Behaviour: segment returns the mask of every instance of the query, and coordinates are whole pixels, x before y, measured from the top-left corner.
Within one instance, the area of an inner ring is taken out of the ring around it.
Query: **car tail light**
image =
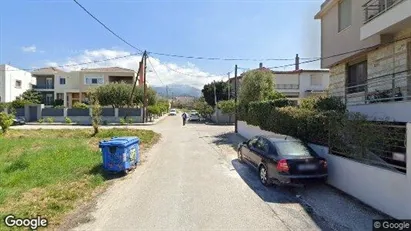
[[[327,168],[327,161],[325,160],[320,160],[320,164],[325,168]]]
[[[289,167],[286,159],[283,159],[279,161],[277,165],[277,170],[280,172],[287,172],[289,171]]]

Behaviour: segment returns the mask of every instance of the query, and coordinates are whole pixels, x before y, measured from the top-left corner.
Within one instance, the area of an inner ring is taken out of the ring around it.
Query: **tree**
[[[286,96],[282,93],[275,90],[274,91],[270,93],[267,99],[268,100],[275,100],[282,99],[286,99]]]
[[[135,88],[134,97],[134,102],[138,105],[144,105],[144,100],[143,102],[144,96],[144,86],[138,86]],[[151,87],[147,87],[147,105],[155,105],[157,100],[157,95],[156,91],[152,88]]]
[[[254,101],[261,101],[268,100],[271,95],[272,97],[274,90],[274,82],[273,84],[274,75],[271,71],[259,70],[253,70],[245,73],[243,79],[239,96],[239,100],[241,104],[247,104]]]
[[[124,83],[111,83],[109,84],[103,85],[96,88],[95,93],[97,99],[102,106],[111,106],[114,108],[121,108],[125,106],[129,101],[131,94],[132,89],[132,85]]]
[[[214,112],[214,108],[207,103],[203,97],[194,102],[194,107],[202,117],[209,118],[209,120]]]
[[[42,99],[42,97],[40,93],[32,89],[25,91],[21,96],[20,98],[23,100],[30,102],[33,104],[40,104]]]
[[[92,124],[94,131],[93,136],[97,135],[99,132],[99,126],[101,122],[101,116],[102,110],[100,105],[98,99],[97,95],[94,93],[90,93],[91,104],[92,112]]]
[[[235,112],[236,105],[234,100],[225,100],[227,101],[222,101],[218,102],[218,108],[222,110],[222,112],[229,115],[229,123],[231,123],[231,118],[232,116]]]
[[[202,90],[202,91],[205,101],[209,105],[213,107],[215,106],[214,84],[215,83],[210,83],[205,85],[204,86]],[[220,82],[215,82],[216,94],[217,98],[217,102],[223,100],[227,100],[228,98],[228,83],[227,83],[223,81],[218,81]]]
[[[1,128],[3,133],[6,133],[9,128],[13,123],[14,115],[12,114],[8,114],[4,112],[0,112],[0,126]]]

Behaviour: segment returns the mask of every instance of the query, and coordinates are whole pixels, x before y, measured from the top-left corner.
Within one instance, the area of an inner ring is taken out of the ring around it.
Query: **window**
[[[320,75],[311,75],[310,78],[311,82],[311,86],[321,86],[322,84],[322,76]]]
[[[100,84],[104,84],[104,77],[86,77],[85,80],[85,84],[88,85]]]
[[[280,153],[285,156],[312,156],[316,157],[318,156],[313,149],[299,141],[278,141],[274,143]]]
[[[339,32],[343,30],[351,25],[351,15],[352,9],[351,0],[343,0],[339,2],[338,9],[338,30]]]
[[[60,83],[60,85],[65,85],[66,83],[66,79],[64,77],[60,77],[59,79]]]
[[[258,138],[254,138],[250,140],[248,144],[250,147],[256,147],[257,145]]]
[[[348,67],[348,74],[347,79],[348,93],[352,93],[361,92],[365,91],[365,86],[367,78],[367,61],[365,61],[349,66]]]
[[[51,105],[53,102],[53,94],[46,94],[46,100],[45,104],[47,105]]]
[[[58,93],[57,92],[56,97],[58,100],[63,100],[64,98],[64,93]]]
[[[21,88],[22,83],[21,80],[16,80],[15,83],[15,87],[17,88]]]
[[[268,153],[269,149],[269,145],[268,142],[264,141],[266,140],[262,138],[260,138],[257,143],[257,147],[256,148],[266,153]]]

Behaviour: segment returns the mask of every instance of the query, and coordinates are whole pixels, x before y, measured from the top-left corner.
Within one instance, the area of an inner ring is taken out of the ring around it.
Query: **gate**
[[[39,107],[35,106],[29,106],[29,122],[34,122],[38,120],[39,118],[37,116],[37,108]]]

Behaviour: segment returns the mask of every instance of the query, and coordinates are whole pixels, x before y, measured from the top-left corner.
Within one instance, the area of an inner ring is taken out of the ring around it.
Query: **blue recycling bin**
[[[102,141],[98,144],[102,152],[103,160],[103,167],[106,171],[115,172],[125,172],[137,166],[140,160],[139,151],[139,145],[140,141],[138,137],[114,137],[107,141]]]

